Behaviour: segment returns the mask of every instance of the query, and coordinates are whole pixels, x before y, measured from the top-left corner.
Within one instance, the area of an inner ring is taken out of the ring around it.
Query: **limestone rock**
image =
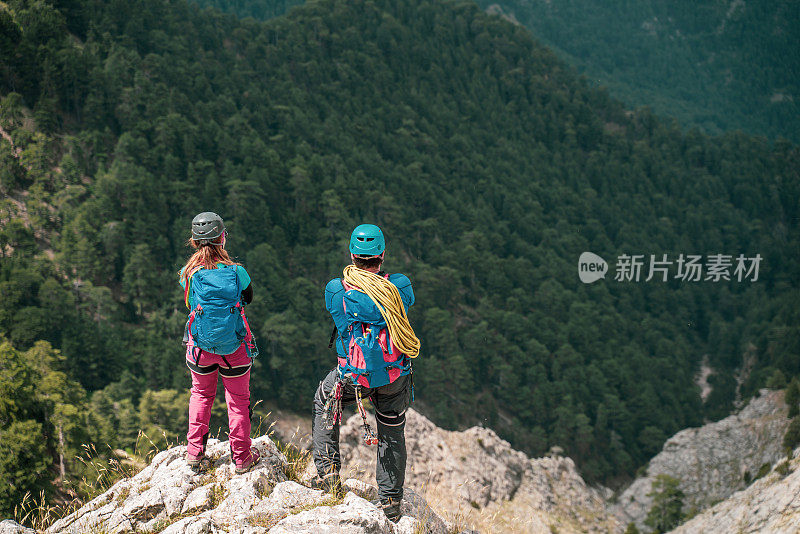
[[[47,534],[99,532],[109,533],[146,532],[163,532],[167,534],[264,534],[270,532],[338,532],[400,534],[424,531],[433,534],[446,534],[445,523],[432,511],[423,498],[410,490],[402,505],[404,516],[402,527],[389,522],[379,508],[360,496],[378,495],[375,487],[355,480],[346,481],[345,488],[352,488],[340,503],[330,495],[286,479],[287,459],[266,436],[253,439],[253,446],[259,450],[262,459],[248,472],[238,476],[231,461],[228,442],[209,440],[206,454],[213,459],[213,467],[206,473],[194,473],[185,462],[185,447],[181,446],[160,452],[146,468],[132,478],[120,481],[103,494],[54,524],[47,530]],[[0,534],[30,534],[34,532],[6,520],[0,526]]]
[[[531,460],[523,453],[514,449],[491,430],[483,427],[474,427],[461,432],[444,431],[413,409],[406,411],[406,442],[408,454],[405,489],[423,498],[437,513],[449,521],[442,527],[451,532],[462,532],[474,527],[486,532],[551,532],[551,526],[562,533],[577,532],[621,532],[624,527],[607,511],[603,496],[609,490],[589,487],[579,475],[570,458],[546,458]],[[360,416],[353,416],[341,427],[340,440],[344,465],[342,477],[352,476],[365,481],[373,481],[377,457],[375,448],[363,445]],[[407,526],[401,519],[396,528],[403,529]]]
[[[0,534],[35,534],[35,530],[27,528],[11,520],[4,520],[0,522]]]
[[[200,511],[203,511],[211,507],[213,503],[214,489],[212,483],[199,487],[190,492],[183,504],[181,511],[182,514],[188,514]]]
[[[377,507],[353,493],[347,493],[342,504],[335,506],[322,506],[290,516],[280,521],[275,527],[270,530],[270,534],[334,534],[376,534],[394,531],[392,524]]]
[[[789,422],[787,417],[782,391],[763,390],[741,412],[716,422],[678,432],[666,442],[661,452],[648,463],[647,476],[637,479],[618,497],[614,512],[623,523],[635,522],[640,529],[644,528],[643,522],[652,504],[652,497],[647,497],[656,475],[666,474],[680,480],[679,488],[685,493],[684,509],[704,510],[712,504],[725,499],[736,491],[745,487],[745,473],[754,476],[764,464],[775,464],[783,455],[781,442]]]
[[[780,461],[770,474],[756,481],[750,486],[693,518],[673,531],[674,534],[713,533],[748,533],[793,534],[800,532],[800,461],[797,457],[800,449],[795,452],[795,459],[784,464]]]

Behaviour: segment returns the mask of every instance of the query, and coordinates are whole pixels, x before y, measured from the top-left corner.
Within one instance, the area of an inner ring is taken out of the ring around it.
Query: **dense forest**
[[[0,515],[8,515],[27,490],[81,496],[92,467],[75,459],[86,443],[133,451],[141,428],[153,439],[182,439],[189,381],[180,340],[186,317],[176,273],[188,256],[189,222],[198,211],[215,210],[223,216],[230,231],[228,248],[252,275],[256,298],[247,311],[262,349],[251,378],[255,398],[306,414],[317,382],[334,363],[322,293],[326,281],[342,272],[349,232],[360,222],[379,223],[387,236],[387,270],[409,274],[418,299],[409,316],[423,344],[414,368],[416,406],[442,427],[484,424],[532,455],[559,444],[575,459],[586,479],[614,485],[630,478],[676,430],[728,414],[736,400],[750,396],[779,370],[788,378],[800,374],[799,289],[800,154],[796,145],[733,133],[714,138],[661,120],[646,110],[633,112],[589,84],[519,26],[486,14],[473,2],[420,0],[325,0],[308,3],[270,20],[243,19],[182,0],[11,0],[0,4],[0,429],[0,479],[14,482],[0,488]],[[578,256],[589,250],[610,261],[624,254],[762,256],[758,280],[621,282],[611,276],[588,286],[577,278]],[[704,358],[712,369],[710,395],[702,402],[694,379]]]
[[[707,133],[716,134],[737,129],[771,138],[784,137],[796,143],[800,140],[800,86],[797,81],[800,70],[800,4],[793,2],[706,0],[691,2],[626,1],[560,0],[554,2],[529,0],[475,0],[486,11],[528,28],[537,40],[554,50],[558,56],[587,76],[591,84],[608,88],[613,96],[632,106],[646,106],[662,117],[675,118],[684,127],[696,127]],[[202,6],[212,6],[227,12],[264,19],[282,14],[303,0],[194,0]]]
[[[680,123],[714,134],[737,129],[771,138],[784,137],[796,143],[800,141],[800,11],[800,3],[791,1],[749,0],[705,0],[670,2],[654,0],[608,0],[601,2],[590,0],[477,0],[482,7],[491,9],[524,25],[544,44],[554,49],[560,57],[577,68],[596,84],[606,86],[614,96],[633,106],[648,106],[661,116],[677,118]]]

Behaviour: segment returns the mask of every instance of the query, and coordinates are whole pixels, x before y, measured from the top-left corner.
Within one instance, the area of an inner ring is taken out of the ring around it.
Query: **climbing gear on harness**
[[[383,253],[385,246],[385,240],[382,231],[378,226],[371,224],[363,224],[356,227],[351,234],[349,249],[351,254],[370,257],[377,256]]]
[[[378,308],[385,321],[393,344],[401,352],[411,358],[418,356],[421,344],[409,322],[397,287],[385,278],[365,270],[357,268],[353,265],[348,265],[343,272],[343,281],[368,295]]]
[[[358,409],[361,416],[364,429],[363,439],[366,445],[378,445],[378,440],[367,421],[365,408],[364,410],[361,394],[361,386],[355,383],[355,392]]]
[[[225,231],[224,222],[220,216],[213,212],[204,212],[197,215],[192,221],[192,239],[202,245],[209,244],[222,235]]]
[[[329,430],[333,429],[336,424],[341,421],[342,407],[342,397],[343,387],[342,380],[338,377],[337,377],[331,392],[324,406],[322,418],[326,429]]]
[[[350,378],[343,379],[337,376],[332,389],[327,399],[323,408],[322,421],[325,426],[326,430],[332,430],[336,424],[341,422],[342,412],[342,400],[344,384],[344,380],[349,380]],[[365,407],[364,409],[361,393],[361,387],[357,383],[353,383],[358,410],[362,420],[364,431],[364,440],[367,445],[376,445],[378,440],[367,421]]]

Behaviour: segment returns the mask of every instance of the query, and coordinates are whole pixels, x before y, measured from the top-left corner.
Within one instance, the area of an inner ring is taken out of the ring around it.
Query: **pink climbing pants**
[[[228,412],[229,432],[229,440],[233,458],[237,466],[241,466],[250,459],[251,431],[250,393],[249,386],[251,362],[243,343],[235,352],[223,356],[197,349],[190,344],[187,348],[186,360],[192,376],[192,385],[189,406],[189,423],[187,435],[187,452],[195,457],[204,453],[209,431],[209,423],[212,406],[216,394],[218,373],[222,376]]]

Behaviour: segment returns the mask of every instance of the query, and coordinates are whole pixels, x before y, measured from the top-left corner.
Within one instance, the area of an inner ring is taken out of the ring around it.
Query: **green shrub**
[[[681,523],[684,518],[682,511],[684,493],[678,488],[680,480],[665,474],[659,474],[652,484],[652,491],[646,495],[653,497],[653,504],[645,520],[645,524],[653,529],[654,533],[668,532]]]
[[[753,477],[752,482],[754,482],[760,478],[761,478],[766,475],[771,471],[771,464],[767,463],[764,463],[759,469],[755,476]]]
[[[797,447],[800,442],[800,417],[795,417],[791,422],[784,436],[782,443],[784,448],[792,450]]]
[[[783,477],[784,477],[791,473],[791,468],[788,461],[785,460],[776,467],[775,471],[781,475]]]

